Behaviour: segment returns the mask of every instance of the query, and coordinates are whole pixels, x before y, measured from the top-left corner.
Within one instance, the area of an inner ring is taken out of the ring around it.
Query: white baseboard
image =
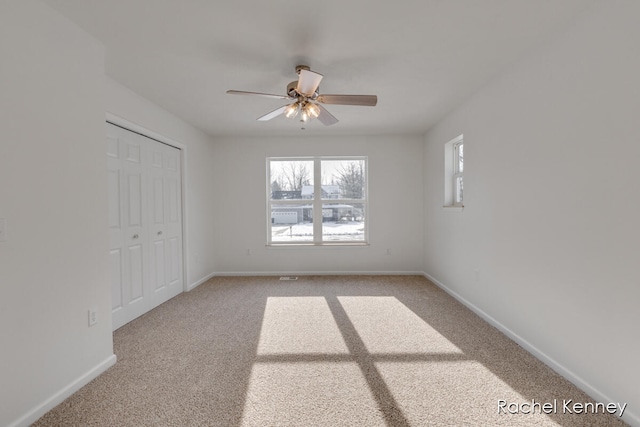
[[[200,279],[194,283],[188,286],[186,290],[187,292],[192,290],[194,289],[205,282],[213,277],[219,275],[215,273],[211,273]]]
[[[116,355],[114,353],[102,362],[51,396],[18,419],[7,427],[28,427],[48,412],[84,386],[104,372],[116,363]]]
[[[428,279],[491,325],[495,327],[530,353],[563,377],[575,385],[595,400],[599,402],[609,403],[615,401],[597,389],[585,380],[566,367],[562,365],[529,342],[517,334],[475,305],[448,287],[426,272],[421,273]],[[640,416],[627,407],[622,418],[628,424],[635,427],[640,427]]]
[[[217,272],[212,275],[212,277],[236,276],[299,276],[332,275],[340,276],[357,275],[411,275],[424,276],[423,271],[233,271],[229,272]]]

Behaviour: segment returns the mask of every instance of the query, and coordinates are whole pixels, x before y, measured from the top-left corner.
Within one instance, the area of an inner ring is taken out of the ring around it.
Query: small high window
[[[463,207],[464,203],[464,146],[463,135],[461,135],[445,144],[444,162],[445,160],[444,170],[445,174],[444,179],[445,186],[444,191],[444,207]]]

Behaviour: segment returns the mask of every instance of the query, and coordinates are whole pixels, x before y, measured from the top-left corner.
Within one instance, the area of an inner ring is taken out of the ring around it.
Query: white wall
[[[640,311],[640,275],[637,265],[640,258],[640,200],[636,191],[638,160],[640,156],[640,49],[639,2],[617,1],[599,3],[556,39],[521,60],[442,121],[426,135],[425,166],[425,272],[521,338],[521,342],[597,399],[628,402],[626,420],[640,426],[640,371],[638,367]],[[465,209],[459,213],[443,211],[443,144],[463,132],[465,139]]]
[[[55,12],[38,2],[24,0],[0,2],[0,217],[7,221],[7,240],[0,245],[0,425],[29,424],[53,405],[62,393],[73,391],[115,362],[112,349],[108,260],[106,173],[104,157],[103,50],[99,44]],[[98,324],[88,328],[88,308],[97,308]]]
[[[360,272],[422,272],[422,252],[423,180],[422,171],[423,141],[421,137],[389,135],[385,136],[334,137],[232,138],[216,138],[215,177],[211,191],[217,198],[218,207],[213,225],[218,239],[214,270],[219,274],[237,274],[295,272],[299,273]],[[370,245],[362,247],[266,247],[266,156],[365,155],[369,157],[369,197]]]
[[[214,234],[213,221],[217,210],[212,185],[216,178],[212,165],[214,153],[214,144],[211,138],[199,130],[106,76],[106,112],[179,143],[185,147],[186,158],[185,177],[185,208],[186,240],[185,253],[186,257],[187,285],[190,288],[198,284],[213,273],[214,247],[219,244]]]

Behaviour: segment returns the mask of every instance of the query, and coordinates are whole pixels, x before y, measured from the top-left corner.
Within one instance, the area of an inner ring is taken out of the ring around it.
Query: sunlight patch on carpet
[[[257,353],[258,355],[281,354],[312,354],[316,353],[331,354],[348,354],[348,349],[329,307],[324,297],[269,297],[266,304]]]
[[[436,422],[441,424],[447,420],[453,425],[521,425],[554,426],[559,425],[546,415],[541,413],[515,415],[498,413],[498,404],[501,399],[511,402],[525,402],[530,399],[525,398],[479,362],[473,361],[457,361],[436,363],[422,362],[397,363],[393,362],[379,362],[375,364],[391,393],[405,415],[412,425],[431,425]]]
[[[361,371],[355,362],[344,363],[297,363],[293,364],[277,363],[257,363],[253,366],[242,419],[242,426],[259,426],[280,425],[303,426],[342,426],[347,419],[354,425],[371,426],[386,426],[384,419]]]
[[[392,296],[339,296],[338,299],[358,333],[369,353],[403,354],[410,353],[443,353],[462,354],[462,351],[397,299]]]

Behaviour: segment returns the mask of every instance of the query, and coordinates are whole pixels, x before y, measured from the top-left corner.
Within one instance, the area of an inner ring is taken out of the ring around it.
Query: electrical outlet
[[[88,310],[88,326],[90,327],[95,325],[96,323],[97,325],[97,310],[94,308]]]

